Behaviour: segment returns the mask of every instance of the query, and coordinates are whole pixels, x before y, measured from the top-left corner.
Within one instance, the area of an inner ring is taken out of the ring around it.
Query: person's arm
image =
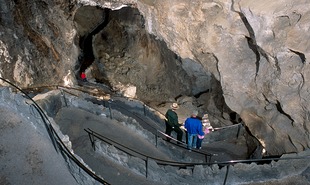
[[[214,129],[210,124],[210,127],[208,129],[212,131],[214,131]]]
[[[186,119],[185,122],[184,126],[187,130],[188,128],[188,119]]]
[[[204,136],[205,134],[202,127],[202,126],[201,122],[198,127],[198,133],[200,136]]]

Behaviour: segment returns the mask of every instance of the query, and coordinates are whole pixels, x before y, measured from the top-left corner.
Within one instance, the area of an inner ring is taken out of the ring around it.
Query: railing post
[[[236,138],[237,136],[237,140],[238,139],[240,131],[240,129],[241,125],[239,123],[238,127],[237,134]]]
[[[91,142],[92,147],[94,150],[95,152],[95,145],[94,140],[93,131],[91,132],[93,133],[87,132],[90,140]]]
[[[94,134],[92,130],[92,136],[91,134],[92,138],[92,145],[95,152],[96,150],[95,143]]]
[[[147,105],[143,104],[144,112],[144,116],[146,116],[146,106]]]
[[[155,140],[156,144],[156,148],[157,148],[158,142],[158,130],[156,130],[156,133],[155,138],[156,136]]]
[[[110,99],[111,100],[108,100],[109,105],[110,119],[113,119],[112,114],[111,105],[111,101],[114,101]]]
[[[146,179],[148,176],[148,157],[147,157],[145,162],[146,164]]]
[[[64,94],[63,89],[61,89],[61,97],[62,95],[65,103],[65,106],[68,107],[67,102],[65,96],[65,92]]]
[[[227,165],[227,168],[224,181],[223,185],[226,185],[227,178],[229,171],[229,169],[230,165]]]

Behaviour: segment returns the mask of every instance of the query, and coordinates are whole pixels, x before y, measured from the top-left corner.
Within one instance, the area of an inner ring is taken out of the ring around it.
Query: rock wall
[[[78,51],[74,43],[75,30],[72,20],[70,20],[72,10],[70,10],[75,4],[65,3],[61,1],[39,1],[35,0],[23,1],[17,0],[15,1],[2,1],[0,4],[0,67],[0,75],[14,82],[22,87],[49,85],[52,84],[69,84],[73,82],[72,74],[74,74],[74,66],[76,62]]]
[[[163,39],[171,49],[183,58],[189,58],[200,63],[220,81],[223,91],[223,95],[228,106],[239,114],[254,136],[258,138],[269,155],[277,155],[287,152],[301,151],[310,145],[309,134],[310,126],[309,121],[308,84],[306,79],[309,74],[309,64],[306,60],[309,56],[309,41],[304,38],[309,30],[309,2],[301,0],[293,3],[286,1],[269,2],[246,1],[178,1],[164,0],[147,7],[142,7],[141,11],[145,17],[147,30]]]
[[[229,108],[239,114],[253,135],[257,137],[269,155],[279,155],[285,153],[302,151],[310,146],[309,129],[310,131],[308,94],[309,83],[307,79],[309,75],[309,42],[306,35],[309,31],[310,18],[309,3],[305,0],[299,0],[292,2],[284,0],[274,2],[249,0],[229,1],[220,0],[214,1],[190,0],[163,0],[159,1],[145,0],[102,0],[96,1],[86,0],[68,1],[34,0],[24,1],[17,0],[0,2],[0,75],[14,82],[23,87],[56,84],[72,84],[75,80],[75,73],[77,69],[79,52],[76,33],[78,28],[74,23],[73,16],[78,8],[86,5],[97,6],[114,10],[121,8],[125,5],[137,9],[143,17],[145,31],[153,36],[140,32],[141,37],[146,41],[151,38],[155,38],[158,42],[148,41],[157,47],[148,49],[157,49],[165,46],[179,57],[175,62],[180,61],[171,82],[164,82],[173,85],[170,91],[166,91],[165,97],[175,97],[179,93],[193,95],[209,88],[213,80],[220,85],[223,96]],[[150,85],[139,91],[141,97],[160,97],[159,89],[164,78],[154,79],[150,78],[157,75],[156,71],[163,68],[162,65],[177,65],[171,62],[161,63],[145,55],[145,51],[155,51],[145,49],[140,57],[150,60],[143,66],[139,65],[142,71],[146,69],[148,73],[141,72],[142,76],[136,76],[120,66],[115,66],[115,72],[111,76],[117,81],[117,74],[127,74],[131,78],[144,79],[140,84],[141,88],[146,81]],[[202,71],[201,75],[191,76],[194,68]],[[196,82],[208,82],[201,90]],[[183,83],[185,88],[178,89]]]
[[[183,68],[180,61],[176,55],[171,51],[167,47],[163,42],[158,40],[152,35],[148,34],[144,28],[144,19],[139,13],[137,9],[129,8],[124,8],[118,11],[111,12],[109,22],[103,30],[93,38],[93,44],[97,59],[93,66],[94,70],[94,75],[96,79],[104,82],[108,82],[111,86],[117,90],[119,83],[127,85],[128,84],[137,87],[136,97],[147,102],[154,101],[162,102],[172,97],[176,97],[182,94],[190,94],[191,81],[189,76]]]

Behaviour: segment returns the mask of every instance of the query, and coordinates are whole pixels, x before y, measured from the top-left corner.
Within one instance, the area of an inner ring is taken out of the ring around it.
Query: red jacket
[[[83,71],[81,74],[81,79],[85,79],[86,77],[86,75]]]

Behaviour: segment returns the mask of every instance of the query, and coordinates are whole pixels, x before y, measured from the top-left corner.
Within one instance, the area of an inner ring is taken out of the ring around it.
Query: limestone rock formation
[[[0,54],[1,60],[0,64],[1,68],[0,75],[14,82],[22,87],[49,85],[60,83],[64,83],[64,79],[69,85],[73,81],[74,67],[78,54],[78,49],[74,43],[74,39],[76,32],[72,20],[68,20],[70,17],[71,8],[75,5],[68,3],[64,3],[61,1],[35,1],[37,0],[23,1],[18,0],[16,1],[2,1],[0,4],[1,17],[0,18]]]
[[[260,142],[269,155],[280,155],[284,153],[299,152],[310,146],[309,101],[308,89],[310,85],[307,79],[310,73],[308,60],[310,43],[307,38],[310,22],[309,2],[305,0],[297,0],[293,2],[285,0],[271,2],[266,0],[259,1],[249,0],[216,1],[188,0],[163,0],[159,1],[145,0],[103,0],[95,1],[89,0],[51,1],[30,0],[26,1],[17,0],[0,2],[0,75],[23,87],[62,84],[68,85],[76,83],[76,76],[82,64],[79,58],[83,49],[79,44],[81,38],[92,31],[102,21],[100,16],[109,20],[105,26],[90,38],[94,61],[89,67],[91,76],[98,82],[107,83],[113,88],[120,84],[136,87],[136,97],[144,101],[171,101],[183,96],[191,96],[197,98],[196,106],[208,111],[219,112],[218,119],[223,119],[225,113],[236,112],[243,120],[248,129]],[[109,10],[109,17],[96,14],[99,10],[89,12],[81,15],[81,8],[88,6]]]

